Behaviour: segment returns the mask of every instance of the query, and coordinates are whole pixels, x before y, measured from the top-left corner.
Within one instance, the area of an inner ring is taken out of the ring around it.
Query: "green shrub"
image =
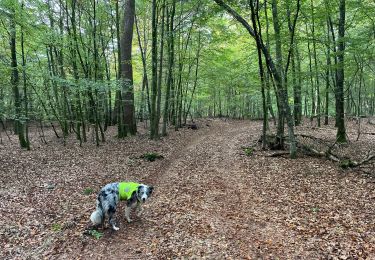
[[[150,152],[152,153],[146,153],[141,156],[141,158],[142,158],[148,161],[152,162],[156,160],[156,159],[160,159],[164,158],[163,156],[155,152]]]
[[[351,160],[347,159],[340,161],[340,167],[344,169],[350,168],[350,167],[354,166],[353,162]]]
[[[90,235],[97,239],[100,239],[103,235],[104,234],[96,230],[90,230],[89,233]]]
[[[246,156],[251,156],[252,155],[254,151],[253,148],[249,147],[244,147],[243,149],[245,153]]]

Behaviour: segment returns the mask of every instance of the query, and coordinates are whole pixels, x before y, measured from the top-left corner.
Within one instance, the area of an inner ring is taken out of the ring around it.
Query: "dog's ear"
[[[154,187],[153,186],[149,186],[150,195],[153,191]]]

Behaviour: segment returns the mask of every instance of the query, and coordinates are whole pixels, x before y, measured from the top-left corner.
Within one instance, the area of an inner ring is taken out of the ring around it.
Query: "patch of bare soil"
[[[33,136],[33,151],[22,151],[17,148],[16,139],[12,136],[13,142],[0,145],[0,258],[11,259],[105,259],[112,258],[135,259],[174,259],[178,258],[239,259],[375,259],[375,186],[373,177],[356,170],[342,170],[335,162],[301,155],[295,160],[278,157],[269,157],[270,151],[261,151],[257,144],[261,131],[261,122],[210,120],[198,122],[198,130],[184,129],[174,132],[159,141],[150,141],[142,127],[138,136],[119,141],[114,136],[114,129],[110,130],[108,141],[98,148],[93,144],[86,144],[81,148],[72,140],[68,140],[66,146],[59,144],[51,134],[47,136],[48,145],[41,144],[37,135]],[[133,217],[134,222],[128,224],[125,220],[121,205],[116,216],[121,229],[116,232],[106,229],[100,240],[82,234],[88,224],[90,213],[94,210],[96,194],[104,184],[120,180],[129,180],[142,182],[156,186],[153,196],[146,205],[142,218]],[[369,150],[375,150],[375,135],[361,135],[357,142],[356,123],[349,122],[349,144],[336,149],[348,155],[363,156]],[[304,127],[297,127],[297,133],[307,134],[334,141],[335,130],[333,126],[312,127],[306,122]],[[164,159],[148,162],[138,157],[147,152],[156,152],[163,155]],[[375,132],[374,126],[363,124],[362,131]],[[246,156],[243,147],[255,147],[251,156]]]

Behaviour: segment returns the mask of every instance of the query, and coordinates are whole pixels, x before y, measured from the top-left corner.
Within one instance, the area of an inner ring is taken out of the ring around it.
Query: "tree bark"
[[[124,6],[123,29],[121,40],[121,76],[122,94],[121,92],[123,115],[123,122],[126,130],[122,133],[118,133],[120,138],[125,137],[128,131],[132,135],[136,135],[136,123],[135,119],[134,98],[133,74],[132,65],[132,47],[133,31],[135,11],[135,0],[125,0]]]
[[[345,42],[344,38],[345,34],[345,0],[340,0],[339,5],[339,13],[340,11],[339,21],[338,36],[339,34],[338,43],[338,50],[337,57],[338,61],[337,76],[336,96],[337,128],[337,135],[336,133],[337,142],[342,143],[347,143],[346,135],[346,131],[344,119],[345,119],[344,102],[344,81],[345,77],[344,72],[344,62]]]
[[[25,137],[25,128],[23,123],[22,108],[21,96],[19,88],[19,80],[20,82],[19,76],[16,49],[16,33],[15,8],[13,5],[10,15],[10,39],[11,61],[11,84],[12,86],[15,104],[15,119],[14,124],[15,132],[18,136],[20,145],[23,148],[29,148],[29,144]]]

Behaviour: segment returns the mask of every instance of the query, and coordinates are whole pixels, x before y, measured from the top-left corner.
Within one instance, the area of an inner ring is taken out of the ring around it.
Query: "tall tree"
[[[19,83],[20,81],[19,76],[17,59],[16,42],[16,9],[17,7],[15,1],[11,8],[9,16],[10,22],[10,40],[11,62],[11,82],[13,90],[15,109],[15,117],[14,126],[15,132],[18,136],[21,147],[29,149],[29,143],[25,137],[25,127],[24,123],[25,119],[23,118],[22,107],[21,94],[19,88]]]
[[[164,106],[163,117],[163,121],[162,134],[164,137],[167,133],[166,128],[167,130],[167,123],[169,120],[170,109],[171,103],[173,104],[170,99],[173,82],[174,57],[174,21],[176,6],[176,0],[172,0],[172,5],[171,10],[169,13],[167,8],[167,12],[168,25],[167,28],[168,33],[167,36],[168,62],[168,72],[167,79],[166,94]]]
[[[337,73],[336,96],[337,129],[337,133],[336,137],[338,143],[343,143],[347,142],[346,135],[345,121],[344,100],[344,82],[345,78],[344,71],[344,63],[345,41],[345,16],[346,12],[345,5],[345,0],[339,0],[339,13],[338,44],[338,51],[337,56],[338,62]]]
[[[120,69],[121,73],[121,79],[122,91],[121,95],[123,119],[124,129],[117,134],[121,138],[127,135],[127,131],[133,136],[136,132],[136,122],[135,118],[134,97],[133,73],[132,64],[132,47],[133,31],[135,11],[135,0],[125,0],[124,5],[123,29],[122,33],[121,42],[121,65]]]
[[[287,61],[285,67],[285,71],[281,68],[279,62],[281,62],[281,50],[277,51],[276,60],[277,61],[276,66],[274,60],[271,56],[269,51],[266,47],[260,34],[255,32],[253,28],[249,25],[247,21],[228,5],[221,0],[214,0],[217,4],[225,9],[229,13],[239,22],[243,25],[250,35],[252,37],[260,42],[260,46],[266,62],[267,66],[275,81],[277,92],[282,105],[282,110],[287,122],[289,139],[290,139],[290,154],[291,158],[296,158],[296,143],[294,133],[294,122],[293,118],[291,114],[291,109],[288,103],[288,98],[287,89],[285,85],[284,76],[287,73],[290,61],[291,49],[293,46],[294,39],[294,35],[296,24],[298,18],[300,6],[300,2],[301,1],[297,0],[297,8],[295,16],[293,22],[293,28],[292,33],[290,36],[290,43]],[[274,16],[277,14],[277,10],[273,8]],[[280,139],[279,142],[283,142]],[[272,7],[275,8],[276,6]]]
[[[158,132],[157,128],[159,127],[157,123],[156,116],[157,118],[157,81],[158,83],[157,74],[157,2],[156,0],[152,0],[152,63],[152,72],[151,95],[151,115],[150,138],[153,139],[157,139],[158,137]]]

